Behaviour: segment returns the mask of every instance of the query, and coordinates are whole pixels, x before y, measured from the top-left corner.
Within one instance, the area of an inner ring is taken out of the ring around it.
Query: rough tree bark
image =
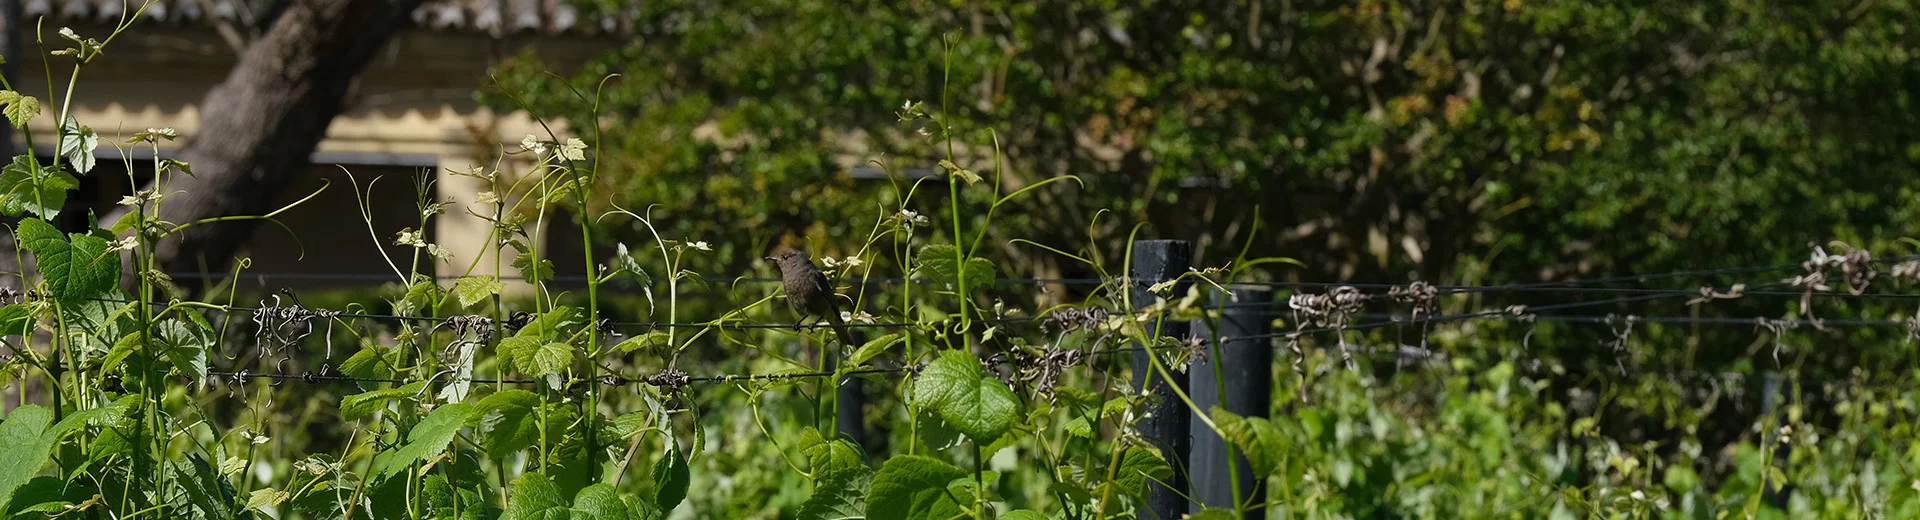
[[[179,157],[191,165],[196,176],[174,176],[161,211],[167,220],[178,223],[219,216],[261,214],[271,210],[276,195],[310,165],[309,159],[333,118],[342,111],[352,82],[393,35],[411,23],[411,14],[422,0],[290,0],[264,36],[250,45],[224,82],[208,92],[201,105],[200,128],[186,140]],[[234,221],[195,226],[156,245],[155,254],[161,269],[172,272],[224,269],[258,221]]]

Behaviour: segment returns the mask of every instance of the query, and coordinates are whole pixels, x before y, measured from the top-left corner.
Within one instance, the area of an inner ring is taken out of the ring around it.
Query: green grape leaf
[[[440,289],[433,279],[416,274],[415,280],[407,288],[401,299],[396,303],[394,313],[400,315],[412,315],[431,310]]]
[[[0,307],[0,336],[28,335],[32,333],[35,324],[30,307],[24,304],[14,304]]]
[[[602,483],[588,486],[576,494],[572,507],[573,519],[578,520],[628,520],[634,516],[628,505],[621,500],[618,494],[611,485]]]
[[[289,498],[290,494],[285,491],[272,488],[266,488],[253,491],[250,495],[244,509],[255,510],[277,506]]]
[[[844,438],[837,438],[830,441],[826,440],[817,429],[809,427],[802,432],[799,447],[801,453],[809,460],[809,470],[816,481],[826,479],[839,472],[867,469],[866,458],[859,446]]]
[[[0,104],[5,104],[4,113],[11,124],[16,128],[24,128],[29,121],[40,113],[40,104],[38,99],[32,96],[23,95],[15,91],[9,90],[0,90]]]
[[[49,165],[39,165],[30,156],[23,155],[14,157],[14,161],[0,169],[0,212],[10,216],[17,216],[29,211],[43,218],[54,218],[64,205],[69,191],[78,187],[78,179],[60,168]]]
[[[127,334],[113,344],[102,361],[101,368],[102,372],[110,372],[117,368],[126,358],[139,351],[141,335],[137,332]]]
[[[534,444],[539,439],[539,425],[536,410],[542,403],[539,396],[529,391],[520,389],[508,389],[490,395],[478,401],[476,414],[483,432],[482,446],[490,456],[500,459]]]
[[[616,349],[623,353],[629,353],[639,349],[659,345],[664,345],[668,344],[669,336],[666,332],[656,331],[652,331],[641,335],[630,337],[616,345]]]
[[[525,281],[530,284],[536,284],[553,278],[554,269],[551,261],[543,258],[536,260],[532,252],[524,252],[516,256],[511,265],[520,272]]]
[[[220,476],[206,460],[197,454],[189,454],[188,459],[175,461],[171,466],[175,476],[173,480],[185,491],[187,503],[197,509],[203,518],[232,518],[236,514],[230,510],[231,505],[236,503],[237,492],[228,480]]]
[[[60,306],[59,312],[69,332],[75,332],[73,344],[81,350],[80,358],[87,359],[94,353],[104,354],[110,350],[115,342],[123,339],[126,334],[141,330],[136,316],[137,308],[130,295],[114,290],[98,298],[66,303]]]
[[[950,245],[930,245],[922,248],[915,260],[915,275],[950,290],[958,290],[961,272],[956,266],[956,249]],[[965,265],[966,290],[978,289],[993,284],[997,275],[996,270],[991,262],[983,258],[967,258]]]
[[[45,408],[35,405],[27,405],[14,409],[0,424],[0,446],[8,447],[0,452],[0,511],[8,510],[10,500],[16,489],[27,483],[49,460],[55,439],[54,435],[48,434],[53,414]]]
[[[941,417],[937,411],[927,408],[923,408],[916,413],[917,421],[920,428],[920,441],[936,451],[948,449],[959,445],[964,440],[965,436]]]
[[[431,412],[408,432],[406,443],[396,450],[380,454],[373,463],[369,473],[377,477],[389,477],[407,469],[413,464],[431,459],[443,453],[461,427],[465,425],[474,413],[475,406],[463,403],[444,404]]]
[[[80,125],[74,117],[69,115],[61,130],[62,134],[58,152],[64,157],[77,173],[84,174],[89,173],[96,163],[96,158],[94,153],[98,146],[99,139],[94,130],[85,125]]]
[[[369,338],[362,340],[360,349],[341,364],[340,369],[344,374],[357,378],[380,379],[390,379],[394,374],[394,368],[399,362],[400,350],[380,345]]]
[[[427,381],[420,381],[396,388],[379,389],[347,396],[341,399],[340,407],[343,420],[351,421],[357,420],[382,408],[390,402],[420,394],[426,386]]]
[[[873,477],[867,498],[866,517],[871,519],[942,520],[959,516],[966,511],[947,494],[946,488],[953,480],[968,476],[966,472],[950,464],[924,456],[906,455],[889,458]]]
[[[1289,450],[1288,441],[1268,419],[1257,417],[1243,417],[1216,406],[1210,409],[1211,418],[1224,434],[1225,438],[1245,454],[1252,469],[1258,477],[1271,476],[1281,469],[1281,461]]]
[[[507,506],[502,513],[498,520],[544,520],[550,518],[564,519],[569,518],[567,507],[558,487],[545,475],[538,473],[526,473],[515,483]]]
[[[655,305],[654,294],[652,290],[652,280],[650,276],[631,254],[627,246],[623,243],[618,243],[615,255],[616,264],[623,271],[641,288],[650,308]]]
[[[893,346],[904,341],[906,337],[900,333],[890,333],[868,341],[857,349],[846,361],[854,366],[861,366]]]
[[[28,218],[21,221],[16,236],[22,246],[35,254],[37,266],[54,296],[62,301],[74,301],[94,297],[112,290],[116,287],[121,270],[120,255],[109,251],[109,241],[92,235],[71,234],[71,242],[51,225],[38,219]]]
[[[1165,481],[1172,476],[1172,469],[1161,456],[1152,450],[1143,447],[1135,446],[1127,449],[1122,456],[1114,483],[1119,485],[1123,491],[1136,496],[1144,496],[1148,481]]]
[[[654,482],[654,504],[662,512],[671,511],[685,499],[690,482],[688,463],[680,451],[677,440],[669,440],[665,455],[655,463],[652,474]]]
[[[189,321],[170,319],[157,324],[157,344],[178,373],[190,376],[196,381],[205,381],[208,371],[208,351],[213,341],[208,328],[204,328],[204,322],[199,320]]]
[[[531,337],[549,341],[553,341],[563,337],[565,327],[580,323],[577,312],[573,307],[560,306],[536,317],[514,335],[518,337]]]
[[[570,346],[564,343],[556,342],[543,343],[535,348],[525,351],[526,355],[515,358],[516,367],[528,375],[537,377],[562,372],[572,359],[572,350]]]
[[[837,472],[816,482],[814,493],[803,503],[796,520],[853,520],[866,518],[866,497],[870,490],[875,474],[872,470],[862,467],[855,470]]]
[[[546,342],[537,337],[515,336],[500,341],[498,348],[498,354],[510,360],[515,368],[527,375],[537,377],[558,373],[563,370],[572,359],[572,348],[565,343],[553,342]]]
[[[1018,416],[1019,402],[1008,387],[998,379],[984,375],[981,363],[973,354],[965,350],[947,350],[928,365],[914,382],[912,404],[934,410],[946,421],[979,446],[996,441],[1010,429]]]
[[[453,292],[462,307],[470,307],[501,293],[504,287],[502,283],[496,276],[477,276],[473,277],[463,277],[455,280]]]

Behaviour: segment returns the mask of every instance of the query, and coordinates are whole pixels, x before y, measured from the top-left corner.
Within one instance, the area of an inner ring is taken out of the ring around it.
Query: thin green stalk
[[[956,278],[959,308],[959,315],[961,320],[960,331],[970,331],[969,298],[966,263],[967,251],[958,246],[963,236],[960,220],[961,204],[959,193],[960,178],[952,172],[948,172],[950,215],[952,222]],[[952,67],[952,58],[955,42],[950,33],[943,41],[945,48],[941,97],[941,120],[936,120],[941,126],[947,149],[947,158],[950,164],[954,159],[955,155],[951,126],[943,119],[949,116],[947,101]]]
[[[1225,385],[1221,338],[1219,334],[1219,324],[1226,311],[1225,303],[1231,299],[1222,297],[1219,309],[1221,315],[1217,316],[1206,315],[1205,320],[1209,328],[1209,364],[1213,370],[1217,396],[1224,410],[1228,394]],[[1240,450],[1222,434],[1223,443],[1227,452],[1227,463],[1233,502],[1236,516],[1245,516],[1245,501],[1246,497],[1239,480],[1240,469],[1237,456]],[[1196,408],[1194,413],[1203,415],[1209,414],[1211,410],[1200,410]],[[1231,294],[1229,291],[1221,294]]]
[[[156,270],[152,237],[145,229],[147,202],[143,201],[134,208],[136,221],[144,224],[136,227],[134,234],[139,242],[136,252],[141,268],[139,275],[141,296],[139,305],[142,355],[152,364],[156,361],[151,351],[151,332],[155,318],[151,303],[154,299],[154,281],[151,276]],[[154,382],[160,380],[150,368],[142,387],[147,395],[147,419],[155,433],[165,431],[157,408],[162,400]],[[155,449],[151,474],[157,474],[154,491],[157,497],[164,488],[169,472],[159,471],[158,464],[166,459],[166,443],[161,443]],[[150,143],[154,152],[153,163],[157,193],[165,193],[163,180],[167,177],[161,166],[158,142],[157,138]],[[159,206],[154,204],[155,219],[159,218]],[[118,261],[117,255],[113,260]]]
[[[984,482],[985,462],[986,455],[984,447],[978,445],[978,443],[974,443],[974,476],[976,487],[974,493],[973,516],[977,519],[984,519],[984,507],[986,496],[986,490]]]
[[[970,291],[967,281],[966,252],[957,246],[961,231],[959,214],[960,210],[960,203],[958,186],[960,181],[955,175],[948,178],[953,233],[956,243],[954,248],[956,281],[957,285],[956,289],[959,306],[959,314],[961,321],[960,331],[970,331],[969,301]]]

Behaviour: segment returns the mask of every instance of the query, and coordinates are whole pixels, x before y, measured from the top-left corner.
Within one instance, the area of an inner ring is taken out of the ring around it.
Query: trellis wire
[[[1643,323],[1682,323],[1708,325],[1739,325],[1791,328],[1806,325],[1848,327],[1915,327],[1916,320],[1826,319],[1795,319],[1708,317],[1657,315],[1552,315],[1539,312],[1657,300],[1683,296],[1699,296],[1712,290],[1582,287],[1588,285],[1676,278],[1750,274],[1788,270],[1809,264],[1785,265],[1704,270],[1588,279],[1487,286],[1433,286],[1440,295],[1501,292],[1567,294],[1592,292],[1636,295],[1612,299],[1529,306],[1446,315],[1406,316],[1390,314],[1382,321],[1312,328],[1235,338],[1240,340],[1257,339],[1297,338],[1331,332],[1361,331],[1391,326],[1491,319],[1580,323],[1613,323],[1624,318]],[[741,374],[686,377],[685,382],[733,382],[909,372],[913,367],[894,368],[866,368],[842,372],[825,371],[764,374]],[[364,378],[333,374],[255,373],[243,370],[236,372],[209,371],[210,376],[245,379],[268,378],[279,381],[401,383],[418,382],[391,378]],[[799,329],[803,326],[787,323],[704,322],[607,322],[603,326],[649,328]],[[1864,298],[1920,299],[1917,294],[1744,290],[1735,296],[1823,296]],[[409,316],[316,310],[299,305],[296,298],[294,307],[310,311],[317,317],[373,320],[443,322],[464,318]],[[1231,284],[1241,286],[1310,288],[1314,287],[1399,288],[1403,285],[1290,282],[1250,282]],[[1004,278],[997,281],[1012,284],[1064,283],[1069,284],[1108,283],[1093,279],[1032,279]],[[850,328],[895,328],[921,325],[915,322],[855,322],[846,324]],[[496,379],[472,378],[459,381],[487,384],[532,384],[545,382],[540,379]],[[984,323],[1019,323],[1045,319],[1041,315],[983,318]],[[1085,352],[1090,356],[1135,352],[1149,347],[1132,346]],[[220,306],[218,311],[255,313],[283,307]],[[640,383],[645,380],[610,375],[612,384]],[[775,281],[779,279],[721,278],[727,281]],[[905,281],[900,278],[867,278],[871,281]],[[101,299],[124,304],[130,300]]]

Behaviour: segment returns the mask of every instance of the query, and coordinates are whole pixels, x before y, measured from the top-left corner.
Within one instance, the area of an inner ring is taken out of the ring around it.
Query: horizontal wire
[[[255,307],[232,305],[205,310],[231,312],[255,313],[276,309],[302,309],[315,314],[312,318],[343,318],[377,320],[402,321],[444,322],[465,316],[436,317],[354,313],[321,314],[332,311],[299,306],[279,307]],[[825,324],[799,325],[788,323],[709,322],[609,322],[605,325],[613,327],[655,328],[723,328],[746,329],[784,329],[829,327]],[[844,323],[849,328],[896,328],[922,325],[918,322],[855,322]],[[989,318],[980,318],[972,321],[984,323],[1015,323],[1041,320],[1045,317],[1027,316],[1005,316]],[[133,303],[133,300],[101,298],[93,298],[89,300],[111,303]],[[165,305],[169,302],[153,302],[153,305]]]
[[[1471,320],[1504,315],[1516,317],[1514,311],[1502,309],[1459,314],[1433,316],[1416,320],[1398,320],[1380,321],[1344,326],[1330,326],[1317,328],[1243,336],[1236,338],[1243,340],[1306,336],[1329,332],[1339,332],[1365,330],[1414,323],[1439,323]],[[1656,294],[1585,302],[1577,302],[1539,306],[1527,306],[1520,311],[1525,314],[1530,314],[1545,311],[1628,303],[1675,297],[1679,295]]]
[[[1377,328],[1381,326],[1494,318],[1556,322],[1593,323],[1694,323],[1715,325],[1782,326],[1789,328],[1816,325],[1816,321],[1807,319],[1785,320],[1760,317],[1752,318],[1697,318],[1689,316],[1587,315],[1546,315],[1518,316],[1506,311],[1487,312],[1442,316],[1419,320],[1398,320],[1370,323],[1343,328],[1331,327],[1292,332],[1221,338],[1222,341],[1239,341],[1321,333],[1333,331]],[[879,374],[905,373],[913,368],[882,368],[872,367],[839,372],[825,371],[764,374],[737,374],[688,377],[685,382],[739,382]],[[387,378],[366,378],[335,375],[209,371],[210,376],[251,379],[260,378],[311,383],[348,381],[405,384],[419,381]],[[1888,320],[1837,319],[1818,320],[1818,325],[1840,327],[1908,327],[1908,322]],[[1148,347],[1135,345],[1082,352],[1089,356],[1100,356],[1154,350],[1177,350],[1180,346]],[[535,384],[544,382],[538,379],[506,379],[467,378],[447,380],[487,384]],[[663,385],[622,376],[610,376],[612,386],[634,384]],[[1599,303],[1619,303],[1611,300],[1603,302],[1584,302],[1552,306],[1542,306],[1542,310],[1564,309]],[[1387,354],[1405,356],[1402,352],[1394,351]],[[1641,300],[1645,297],[1621,300]]]
[[[739,382],[828,377],[839,375],[844,376],[904,373],[915,369],[907,367],[889,368],[868,367],[841,372],[823,371],[764,374],[748,374],[697,376],[687,378],[686,382]],[[434,380],[411,380],[388,378],[372,378],[338,375],[325,375],[310,373],[279,373],[240,371],[208,371],[209,376],[243,379],[270,379],[311,383],[328,382],[369,382],[403,384]],[[545,381],[538,379],[446,378],[447,382],[467,382],[485,384],[537,384]],[[608,376],[613,387],[628,384],[644,384],[657,387],[661,385],[648,382],[646,378],[636,379],[619,376]],[[1099,356],[1139,351],[1142,347],[1123,347],[1090,351],[1085,351],[1087,356]]]
[[[359,281],[400,283],[395,276],[370,273],[242,273],[236,276],[231,273],[169,273],[169,277],[176,279],[224,280],[253,278],[262,281],[272,279],[327,281]],[[1097,278],[995,278],[993,285],[1036,285],[1043,284],[1066,285],[1101,285],[1109,281]],[[729,277],[721,276],[697,276],[703,283],[744,283],[767,284],[783,282],[781,277],[750,276]],[[909,280],[904,277],[840,277],[836,281],[843,283],[861,281],[869,284],[884,283],[901,283]],[[557,275],[547,279],[558,282],[584,283],[590,280],[586,275]],[[506,276],[476,275],[495,278],[501,281],[530,282],[527,278],[520,276]],[[645,277],[645,283],[649,285],[667,283],[668,277]],[[476,276],[438,275],[432,277],[437,280],[454,280]],[[614,278],[603,283],[635,282],[630,278]],[[936,282],[923,278],[912,279],[915,283],[928,284]]]
[[[1702,296],[1701,290],[1691,290],[1627,289],[1619,292],[1643,295],[1588,302],[1575,302],[1537,306],[1517,306],[1502,310],[1491,310],[1462,314],[1435,316],[1417,320],[1409,319],[1298,331],[1269,333],[1241,339],[1258,339],[1322,333],[1331,330],[1364,330],[1400,324],[1423,322],[1442,322],[1504,316],[1514,319],[1526,319],[1521,315],[1515,315],[1516,308],[1523,314],[1530,315],[1542,311],[1621,303],[1627,303],[1682,296]],[[1880,293],[1863,293],[1859,294],[1824,291],[1769,291],[1764,288],[1787,286],[1788,282],[1769,282],[1754,285],[1760,289],[1739,291],[1739,296],[1752,295],[1862,297],[1872,294],[1905,299],[1920,298],[1920,295]],[[1265,308],[1271,305],[1266,302],[1252,303],[1232,303],[1212,306],[1214,308]],[[1741,268],[1717,271],[1723,274],[1729,271],[1746,271],[1767,270],[1773,268]],[[1729,295],[1709,299],[1714,300],[1735,298]],[[1275,314],[1285,315],[1291,312],[1284,310]],[[1912,260],[1920,256],[1907,257]],[[1272,303],[1280,303],[1276,298]]]
[[[1781,297],[1801,297],[1810,294],[1815,297],[1824,297],[1848,299],[1876,299],[1909,300],[1920,299],[1920,294],[1910,293],[1861,293],[1822,291],[1790,291],[1744,290],[1735,295],[1715,292],[1723,296],[1715,299],[1736,299],[1746,296]],[[1604,293],[1609,294],[1658,294],[1678,296],[1697,296],[1701,294],[1699,290],[1626,288],[1529,288],[1510,291],[1498,291],[1503,292],[1526,293],[1538,292],[1560,294]],[[1238,302],[1219,305],[1206,305],[1206,309],[1221,309],[1279,307],[1285,306],[1286,301],[1281,298],[1255,302]],[[1453,293],[1440,293],[1435,296],[1467,295],[1477,293],[1455,292]],[[1380,296],[1375,294],[1369,296]]]
[[[408,384],[427,381],[465,382],[483,384],[538,384],[546,382],[541,379],[446,378],[442,379],[411,380],[391,378],[378,378],[308,373],[285,373],[238,371],[208,371],[207,376],[237,379],[269,379],[310,383],[331,382],[366,382],[400,384]],[[698,383],[711,382],[737,382],[825,377],[835,376],[834,371],[764,374],[721,375],[688,377],[685,381]],[[906,372],[907,368],[863,368],[837,373],[844,376]],[[621,376],[608,376],[602,379],[610,386],[619,386],[627,384],[646,384],[650,386],[662,386],[643,379],[634,379]]]
[[[1578,323],[1624,324],[1630,321],[1637,323],[1768,326],[1776,325],[1791,328],[1802,326],[1831,327],[1908,327],[1909,322],[1896,320],[1848,319],[1792,319],[1761,317],[1696,317],[1684,315],[1645,315],[1623,314],[1601,315],[1547,315],[1517,316],[1507,313],[1503,315],[1491,315],[1480,318],[1503,318],[1509,321],[1526,321]],[[1410,319],[1407,315],[1370,313],[1365,317],[1393,319],[1399,325],[1417,325],[1427,320],[1421,319]],[[1243,337],[1235,339],[1258,339],[1251,337]]]
[[[785,323],[708,322],[608,322],[608,326],[648,329],[677,328],[779,329],[807,328],[811,326]],[[1778,291],[1745,291],[1739,296],[1804,296],[1872,299],[1876,298],[1895,299],[1920,299],[1920,294],[1890,293],[1804,292]],[[345,312],[315,317],[332,317],[358,319],[400,321],[445,322],[462,316],[444,317],[412,316]],[[1199,306],[1205,310],[1238,309],[1267,309],[1279,311],[1276,315],[1286,315],[1285,302],[1280,299],[1258,302],[1244,302]],[[1698,296],[1700,291],[1644,289],[1617,289],[1601,291],[1581,289],[1567,293],[1598,292],[1645,295],[1655,297]],[[845,323],[848,328],[897,328],[921,325],[917,322],[856,322]],[[1011,323],[1044,320],[1045,316],[1008,316],[976,320],[986,323]],[[225,306],[215,311],[256,313],[270,308],[239,306]],[[95,299],[113,303],[130,303],[130,300]],[[1737,299],[1735,296],[1717,299]],[[312,312],[316,309],[299,307]],[[161,306],[166,302],[155,302]],[[1602,302],[1581,302],[1585,304]]]
[[[1588,279],[1576,279],[1496,285],[1434,285],[1435,289],[1444,294],[1494,292],[1515,292],[1573,288],[1592,285],[1665,279],[1765,273],[1803,268],[1803,264],[1782,264],[1770,266],[1755,266],[1616,276]],[[330,280],[392,281],[389,275],[366,273],[242,273],[237,276],[231,273],[182,273],[169,273],[175,279],[207,279],[220,280],[232,278]],[[1406,286],[1402,284],[1323,282],[1264,281],[1237,281],[1222,285],[1249,287],[1324,288],[1347,286],[1363,289],[1387,289]],[[994,285],[1028,285],[1051,284],[1076,285],[1103,285],[1111,281],[1099,278],[995,278]],[[778,277],[750,276],[698,276],[703,281],[709,283],[778,283],[783,280]],[[908,281],[906,277],[840,277],[839,282],[862,281],[870,283],[898,283]],[[590,278],[583,275],[560,275],[550,278],[555,281],[586,282]],[[1873,260],[1877,264],[1887,265],[1902,261],[1920,259],[1920,254],[1893,260]],[[529,281],[523,276],[495,276],[501,280]],[[648,284],[662,283],[669,279],[661,277],[645,277]],[[451,280],[465,277],[454,275],[436,275],[434,279]],[[934,283],[929,279],[918,278],[911,280],[917,283]]]
[[[219,377],[257,379],[294,380],[308,382],[375,382],[405,384],[423,381],[388,378],[370,378],[350,376],[307,373],[294,374],[290,373],[256,373],[248,371],[231,372],[227,371],[208,371],[206,375]],[[497,379],[475,378],[450,378],[448,382],[465,382],[489,384],[527,384],[541,382],[534,379]]]
[[[1767,318],[1714,318],[1710,317],[1613,315],[1607,316],[1543,315],[1538,312],[1645,301],[1682,296],[1699,296],[1699,291],[1645,289],[1628,292],[1641,295],[1606,300],[1512,307],[1505,310],[1489,310],[1470,313],[1402,319],[1395,315],[1386,320],[1354,325],[1324,327],[1237,337],[1230,339],[1243,340],[1295,337],[1330,332],[1356,331],[1407,324],[1438,323],[1494,318],[1521,320],[1608,323],[1636,322],[1724,324],[1797,327],[1801,325],[1866,326],[1908,326],[1907,322],[1884,320],[1831,319],[1776,320]],[[293,380],[309,382],[338,381],[404,383],[404,380],[314,374],[256,373],[242,372],[208,372],[209,375],[234,378],[269,378],[282,381]],[[686,378],[690,382],[741,381],[821,377],[833,376],[835,372],[801,372],[785,374],[725,375]],[[794,324],[611,322],[613,326],[668,327],[773,328],[800,328]],[[1795,266],[1769,266],[1616,278],[1622,281],[1681,275],[1706,276],[1779,270]],[[324,317],[445,321],[452,318],[365,314],[332,313]],[[521,379],[459,379],[463,381],[487,384],[532,384],[541,380]],[[1150,350],[1154,347],[1133,346],[1097,351],[1085,351],[1091,356]],[[898,327],[920,325],[916,322],[892,323],[849,323],[848,327]],[[1548,285],[1574,281],[1508,286],[1517,289],[1551,289],[1545,292],[1584,292],[1579,290],[1558,291]],[[902,372],[907,368],[883,369],[873,368],[842,372],[842,375]],[[1005,317],[979,320],[986,323],[1034,321],[1040,317]],[[257,313],[267,308],[227,306],[219,310]],[[643,381],[614,376],[617,384]],[[1609,283],[1615,280],[1602,278],[1582,283]],[[1806,292],[1781,292],[1780,295],[1802,295]],[[1815,295],[1842,295],[1822,292]],[[102,300],[124,303],[128,300]],[[1763,294],[1756,291],[1742,294]]]

